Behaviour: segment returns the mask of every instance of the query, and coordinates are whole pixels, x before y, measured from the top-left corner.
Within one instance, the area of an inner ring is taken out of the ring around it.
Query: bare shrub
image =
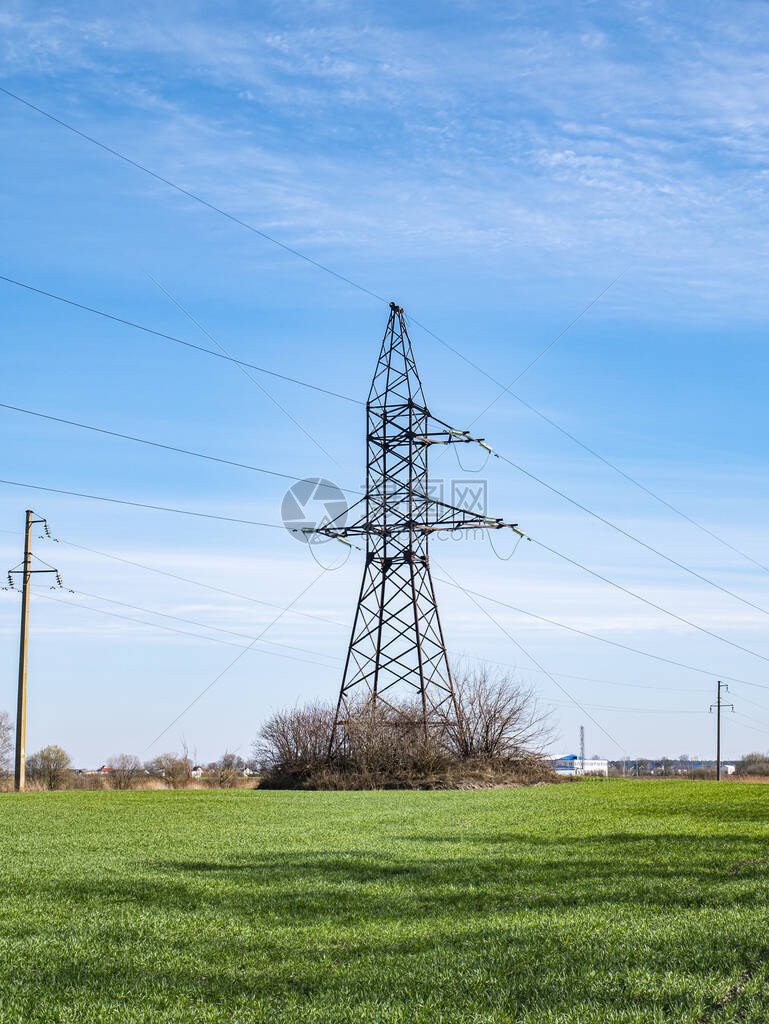
[[[334,716],[334,709],[329,703],[313,702],[275,713],[264,723],[252,748],[254,760],[259,768],[266,771],[301,771],[326,762]]]
[[[185,745],[181,754],[174,752],[168,752],[158,755],[154,758],[144,763],[144,769],[151,777],[161,780],[172,789],[180,789],[185,788],[192,776],[193,761],[189,756]]]
[[[216,761],[208,765],[214,784],[221,788],[231,788],[235,786],[238,777],[242,775],[246,766],[244,760],[233,752],[227,751]]]
[[[0,711],[0,774],[10,771],[11,765],[12,755],[14,748],[14,735],[13,737],[14,725],[7,711]]]
[[[425,728],[423,708],[416,702],[389,703],[380,698],[376,702],[372,699],[364,699],[350,706],[342,723],[345,740],[338,756],[343,763],[357,771],[367,773],[387,773],[399,775],[432,771],[445,764],[447,759],[440,723],[431,723]]]
[[[265,774],[261,785],[316,785],[325,788],[381,788],[393,785],[414,787],[460,785],[463,775],[477,785],[493,784],[492,776],[534,781],[550,779],[553,771],[546,765],[542,754],[551,737],[548,714],[539,708],[535,693],[506,674],[460,667],[455,679],[455,700],[448,699],[427,710],[427,723],[420,700],[395,702],[365,695],[345,708],[339,723],[343,740],[329,757],[329,743],[335,715],[334,705],[318,702],[275,713],[263,726],[254,747],[255,760]]]
[[[103,774],[99,772],[85,771],[71,771],[66,781],[66,788],[73,790],[102,790],[106,788],[106,782]]]
[[[529,687],[521,686],[511,675],[482,668],[460,666],[454,676],[455,705],[445,701],[440,710],[442,740],[453,757],[492,761],[513,760],[541,755],[552,737],[549,712],[541,711],[535,692]]]
[[[124,790],[131,789],[143,772],[143,767],[137,755],[121,753],[109,759],[106,764],[108,771],[106,778],[111,788],[118,790]]]
[[[769,754],[754,752],[746,755],[739,760],[735,767],[736,774],[742,775],[769,776]]]
[[[41,784],[45,789],[52,790],[63,788],[71,778],[71,760],[68,754],[60,747],[56,745],[49,745],[29,756],[26,760],[26,771],[32,780]]]

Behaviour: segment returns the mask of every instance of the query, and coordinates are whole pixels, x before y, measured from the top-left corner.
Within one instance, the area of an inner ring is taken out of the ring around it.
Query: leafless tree
[[[440,710],[443,739],[453,757],[491,761],[512,760],[541,755],[552,737],[549,721],[550,713],[541,709],[534,691],[504,672],[460,665],[454,671],[455,706],[445,701]]]
[[[14,748],[14,738],[13,734],[14,726],[7,711],[0,711],[0,774],[10,771],[11,765],[12,755]]]
[[[294,771],[301,770],[323,763],[327,758],[329,741],[333,724],[334,710],[329,703],[313,702],[275,713],[264,723],[252,748],[254,761],[260,769]]]
[[[111,787],[118,790],[126,790],[131,788],[143,771],[141,762],[136,755],[122,753],[110,758],[105,765],[109,770],[108,780]]]
[[[31,780],[39,782],[50,790],[62,788],[69,779],[71,772],[71,760],[68,754],[60,747],[56,745],[49,745],[34,753],[26,759],[26,771]]]

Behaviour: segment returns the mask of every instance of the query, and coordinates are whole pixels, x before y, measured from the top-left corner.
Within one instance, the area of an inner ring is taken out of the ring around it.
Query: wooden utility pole
[[[717,755],[716,760],[716,775],[717,781],[721,781],[721,713],[723,707],[728,707],[734,710],[734,704],[724,705],[722,699],[722,691],[728,691],[728,684],[724,684],[719,680],[717,683],[717,700],[715,704],[710,707],[711,714],[715,706],[717,714],[717,731],[716,751]]]
[[[22,594],[17,707],[14,787],[16,791],[23,791],[25,787],[25,749],[26,715],[27,663],[29,611],[29,594],[31,574],[31,530],[33,522],[34,512],[28,509],[26,513],[24,555],[22,567]]]
[[[13,576],[19,573],[22,577],[22,592],[17,707],[14,786],[16,791],[23,791],[25,787],[25,760],[27,665],[30,587],[31,577],[35,573],[54,574],[58,585],[62,586],[58,570],[36,558],[36,562],[42,564],[43,568],[32,569],[31,532],[32,526],[38,523],[43,524],[46,535],[50,537],[50,533],[46,519],[37,517],[35,511],[26,510],[24,557],[22,563],[8,572],[9,582],[13,586]]]

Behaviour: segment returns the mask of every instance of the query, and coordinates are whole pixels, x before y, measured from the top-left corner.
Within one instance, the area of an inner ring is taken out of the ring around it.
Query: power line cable
[[[544,668],[505,628],[501,623],[491,615],[489,611],[476,601],[471,591],[467,590],[453,579],[446,569],[442,567],[441,571],[446,572],[453,581],[453,585],[464,593],[479,610],[507,636],[524,655],[529,660],[535,665],[537,669],[549,678],[552,683],[581,711],[588,717],[590,721],[622,751],[623,747],[584,707],[581,703]]]
[[[0,87],[1,92],[83,139],[175,190],[190,199],[217,213],[320,270],[383,303],[388,301],[371,290],[281,241],[183,187],[89,135],[4,87]]]
[[[246,646],[236,642],[179,629],[159,623],[153,622],[98,608],[64,598],[57,598],[48,594],[40,593],[35,596],[70,606],[140,625],[169,632],[191,638],[237,647],[245,651],[253,649],[253,643]],[[327,668],[336,668],[337,666],[315,660],[284,654],[278,651],[268,650],[260,647],[254,649],[258,653],[273,655],[284,659]],[[261,643],[270,643],[265,640]]]
[[[273,608],[280,609],[280,605],[210,584],[116,555],[91,548],[57,536],[54,540],[67,546],[137,568],[218,593],[256,604]],[[292,609],[291,614],[316,620],[321,622],[338,626],[345,629],[349,629],[349,625],[317,614]]]
[[[17,412],[54,422],[153,447],[226,465],[297,482],[305,479],[297,475],[255,466],[151,440],[71,420],[50,414],[31,410],[6,403],[0,403],[0,408]],[[347,493],[359,495],[360,491],[341,487],[338,489]]]
[[[281,607],[274,603],[236,592],[171,572],[110,553],[91,548],[57,536],[54,540],[73,548],[176,580],[231,597],[274,608]],[[695,694],[702,692],[691,688],[679,688],[667,686],[656,686],[645,683],[630,683],[564,673],[553,673],[556,677],[574,680],[637,689],[648,689]],[[466,658],[511,669],[519,669],[519,666],[493,659],[486,658],[465,652],[452,651],[457,658]],[[292,609],[292,614],[348,629],[349,624],[312,613]],[[17,535],[20,531],[1,531]]]
[[[337,272],[302,252],[282,242],[265,232],[231,214],[91,136],[6,88],[0,86],[0,92],[110,154],[237,224],[302,260],[358,290],[383,303],[387,303],[386,299],[352,279]],[[502,389],[502,394],[509,394],[537,416],[645,493],[718,542],[768,573],[768,567],[732,544],[657,494],[583,442],[553,420],[511,391],[512,384],[504,385],[480,366],[416,318],[409,317],[414,324],[488,379]],[[515,379],[514,383],[578,320],[622,275],[616,279],[587,306]],[[0,278],[23,287],[31,287],[1,276]],[[357,401],[337,393],[336,397],[351,401]],[[252,367],[260,372],[273,373],[258,367]],[[164,337],[170,337],[159,332],[149,331]],[[205,349],[210,354],[228,357]],[[124,323],[130,323],[115,317],[109,317]],[[50,294],[38,289],[30,288],[43,294]],[[298,384],[309,386],[300,381],[294,380]],[[250,364],[239,363],[245,367]],[[198,347],[182,341],[192,347]]]
[[[534,414],[585,451],[653,499],[728,549],[764,571],[769,573],[769,567],[740,548],[736,547],[724,538],[665,499],[585,443],[535,407],[513,392],[507,392],[517,401]]]
[[[613,580],[590,568],[564,554],[533,538],[527,538],[540,547],[586,573],[633,598],[687,626],[743,652],[769,663],[769,657],[744,646],[702,626],[648,599]]]
[[[589,708],[596,710],[624,713],[666,715],[674,714],[693,715],[707,714],[708,712],[697,709],[672,709],[666,708],[662,709],[636,708],[609,706],[588,703],[590,704],[583,704],[581,708]],[[571,702],[554,700],[550,698],[541,697],[544,702],[558,706],[571,706]]]
[[[214,462],[294,481],[302,480],[298,476],[238,462],[119,432],[16,406],[6,403],[0,403],[1,408],[117,438]],[[725,588],[692,569],[673,559],[568,496],[564,493],[500,454],[503,460],[527,476],[582,510],[643,547],[705,583],[748,606],[765,614],[769,614],[767,610]],[[539,541],[534,541],[540,546],[610,584],[617,587],[660,610],[677,618],[689,625],[694,625],[686,620],[641,597],[572,560]],[[339,488],[347,493],[361,493],[348,488]],[[710,635],[720,639],[724,639],[709,631],[705,631]],[[118,501],[118,499],[99,498],[98,500]],[[183,512],[189,515],[202,515],[201,513]],[[253,524],[252,525],[275,526],[278,524]],[[80,495],[86,497],[96,498],[98,496]],[[143,506],[157,509],[159,506]],[[205,518],[223,518],[207,516]],[[169,511],[184,511],[165,509]],[[77,492],[64,492],[72,494]]]
[[[0,280],[99,316],[122,325],[134,328],[143,332],[238,365],[309,389],[333,397],[361,406],[366,405],[362,401],[340,393],[236,358],[228,355],[117,316],[98,309],[0,274]]]
[[[762,607],[721,585],[688,566],[680,562],[624,529],[544,480],[502,454],[494,452],[497,457],[527,477],[603,524],[670,564],[728,596],[765,615],[769,615],[769,610]]]
[[[279,529],[285,529],[285,527],[279,524],[259,522],[212,514],[168,507],[109,497],[102,496],[33,484],[0,479],[0,484],[11,486],[88,499],[157,511],[163,511],[188,516],[261,527]]]
[[[122,318],[19,281],[1,274],[0,279],[17,286],[147,333],[232,362],[243,368],[252,369],[361,406],[366,404],[351,397],[238,359]],[[766,610],[748,601],[644,542],[581,503],[498,452],[494,452],[498,457],[526,476],[621,534],[645,547],[651,552],[728,595],[769,615]],[[731,550],[763,570],[769,572],[769,568],[666,501],[609,461],[512,392],[507,392],[529,409],[584,449],[669,509]],[[499,383],[472,361],[465,359],[468,363],[495,383]],[[448,346],[464,359],[460,352],[452,347]],[[439,337],[428,331],[434,338]]]
[[[631,653],[706,676],[711,679],[720,678],[726,681],[739,683],[761,689],[769,690],[769,685],[734,677],[718,671],[704,669],[622,643],[526,610],[495,597],[462,587],[445,579],[435,576],[440,582],[535,620]]]
[[[279,621],[281,617],[289,611],[291,607],[305,595],[322,577],[325,573],[321,572],[318,576],[313,579],[296,597],[289,605],[282,609],[278,615],[269,623],[265,627],[253,641],[246,647],[209,683],[186,706],[145,748],[145,752],[151,747],[191,709],[243,656],[246,652],[252,648],[254,643],[261,639],[268,630]]]
[[[165,618],[241,638],[251,640],[255,639],[252,635],[210,624],[201,622],[158,610],[134,605],[117,599],[86,592],[78,589],[71,591],[76,595],[112,604],[132,610]],[[341,659],[323,652],[280,642],[264,640],[258,642],[268,645],[280,647],[333,660],[340,663]]]
[[[244,366],[238,364],[238,370],[249,380],[325,455],[336,463],[337,461],[320,443],[315,436],[306,429],[277,399],[252,376]],[[199,330],[215,344],[220,351],[229,357],[230,354],[219,341],[215,338],[164,288],[153,278],[148,275],[153,283]]]

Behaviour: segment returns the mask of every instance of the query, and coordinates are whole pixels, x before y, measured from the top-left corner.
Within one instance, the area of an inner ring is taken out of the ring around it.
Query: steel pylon
[[[428,455],[432,445],[477,443],[490,450],[483,439],[453,428],[429,413],[401,307],[391,302],[389,317],[367,403],[367,478],[361,518],[349,525],[335,525],[335,520],[317,531],[339,539],[365,536],[365,566],[343,674],[329,751],[332,755],[344,740],[344,726],[351,702],[359,696],[394,707],[407,697],[421,704],[421,721],[426,735],[431,720],[456,712],[454,690],[430,567],[428,549],[430,535],[438,531],[511,528],[517,531],[517,524],[491,519],[429,497]]]

